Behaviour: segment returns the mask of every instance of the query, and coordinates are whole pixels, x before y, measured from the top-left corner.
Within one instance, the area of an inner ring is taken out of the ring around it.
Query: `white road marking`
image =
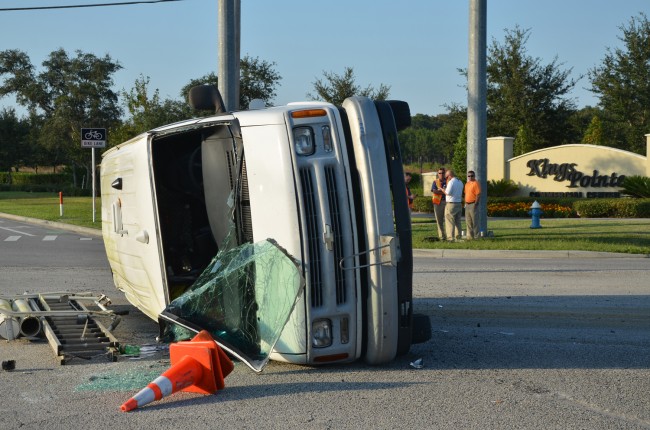
[[[5,241],[9,242],[14,241],[20,240],[21,236],[10,236],[6,238]]]
[[[20,231],[5,227],[0,227],[0,229],[9,231],[15,233],[17,233],[28,236],[35,236],[35,235],[27,233]]]
[[[45,241],[54,241],[59,236],[55,235],[46,235],[48,236],[44,236],[42,240]]]
[[[79,239],[82,241],[91,241],[94,239],[90,238],[82,237]]]

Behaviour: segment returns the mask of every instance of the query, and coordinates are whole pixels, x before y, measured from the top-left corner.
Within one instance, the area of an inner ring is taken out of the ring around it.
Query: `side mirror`
[[[226,112],[224,103],[219,91],[214,85],[200,85],[191,88],[189,92],[189,103],[192,108],[198,110],[213,110],[217,113]]]

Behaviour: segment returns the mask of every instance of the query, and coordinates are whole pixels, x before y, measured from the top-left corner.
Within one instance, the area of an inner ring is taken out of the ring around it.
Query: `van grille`
[[[321,177],[309,168],[300,169],[300,177],[302,189],[306,224],[305,227],[308,268],[307,278],[311,295],[310,301],[313,308],[325,306],[328,301],[328,297],[332,297],[332,303],[335,295],[337,306],[347,303],[349,294],[346,279],[346,275],[339,264],[346,254],[343,234],[344,226],[342,220],[340,195],[336,178],[336,170],[334,166],[325,166],[324,171],[324,184],[317,180]],[[332,254],[327,257],[323,255],[326,251],[322,226],[327,224],[331,227]],[[318,190],[324,190],[327,202],[319,200]],[[333,286],[332,290],[328,292],[328,285]],[[323,223],[320,218],[326,218]]]
[[[309,266],[308,275],[311,297],[311,307],[319,307],[323,305],[323,284],[321,258],[319,243],[318,224],[318,220],[316,206],[316,199],[312,173],[309,169],[300,169],[300,175],[305,209],[306,227],[306,236]]]
[[[343,244],[341,218],[338,199],[338,192],[335,173],[333,167],[326,167],[325,169],[327,188],[327,192],[329,207],[331,224],[334,242],[334,267],[337,305],[339,305],[346,302],[346,298],[345,279],[343,274],[343,270],[338,263],[343,259]]]

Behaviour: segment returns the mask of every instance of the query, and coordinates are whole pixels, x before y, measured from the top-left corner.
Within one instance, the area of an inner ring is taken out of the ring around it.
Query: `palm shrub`
[[[622,186],[622,193],[628,195],[632,197],[641,198],[650,198],[650,177],[635,175],[625,177]]]
[[[509,197],[515,194],[519,190],[519,186],[513,181],[508,179],[501,179],[499,180],[491,180],[487,182],[487,195],[491,197]]]

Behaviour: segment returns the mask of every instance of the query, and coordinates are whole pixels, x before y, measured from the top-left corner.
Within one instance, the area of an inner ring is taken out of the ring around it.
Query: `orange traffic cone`
[[[171,367],[120,407],[122,411],[127,412],[179,391],[185,391],[212,394],[225,387],[224,378],[234,369],[234,365],[230,359],[216,343],[208,332],[203,330],[190,341],[178,342],[170,346],[170,353]]]

